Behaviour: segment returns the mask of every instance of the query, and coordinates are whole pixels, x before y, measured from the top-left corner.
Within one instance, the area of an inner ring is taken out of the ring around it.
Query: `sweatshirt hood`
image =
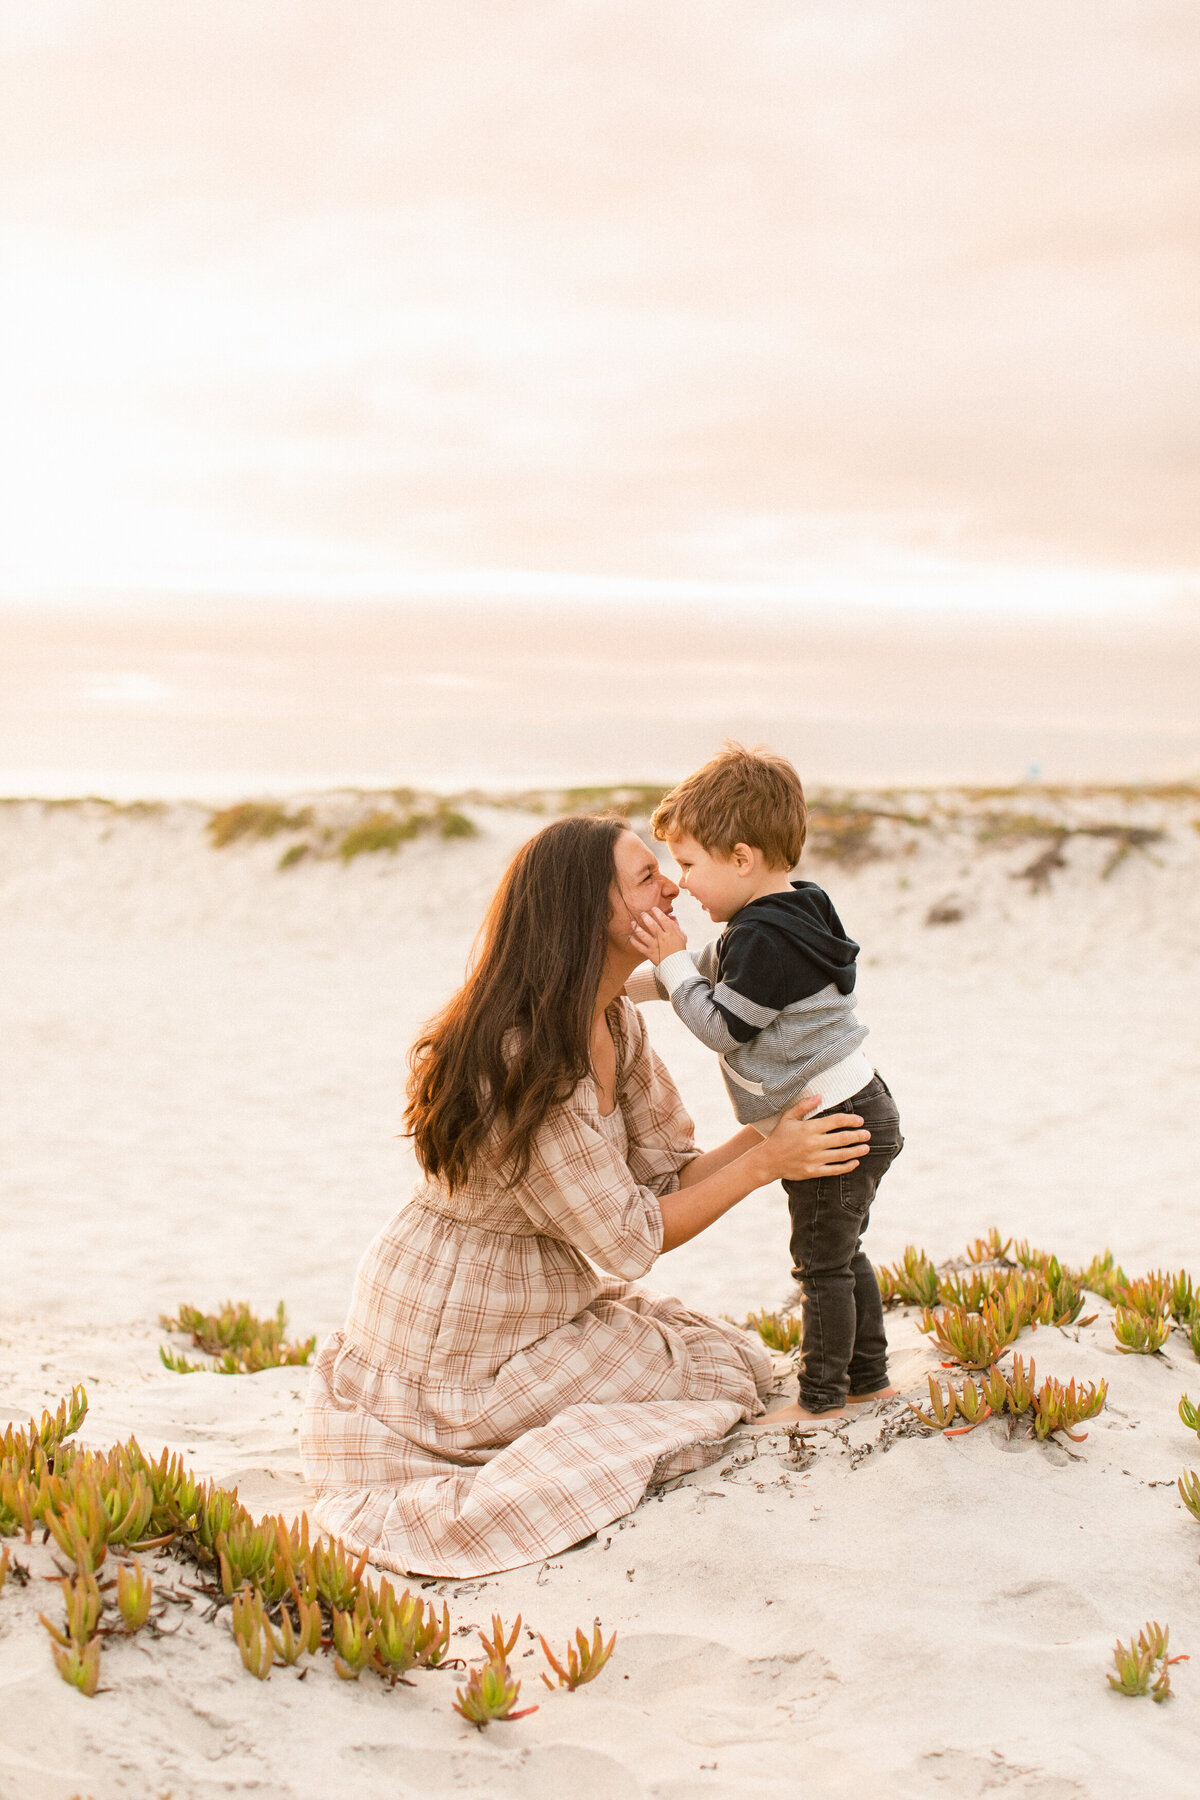
[[[792,882],[790,892],[765,895],[751,902],[736,915],[730,924],[761,924],[781,933],[845,995],[854,989],[856,973],[855,965],[860,946],[847,935],[828,895],[815,882]]]

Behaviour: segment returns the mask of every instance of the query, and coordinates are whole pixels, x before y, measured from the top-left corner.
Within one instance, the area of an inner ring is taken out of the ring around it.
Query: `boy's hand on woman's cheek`
[[[658,959],[657,948],[657,940],[648,933],[643,926],[635,922],[632,927],[631,934],[631,943],[640,953],[644,957],[656,963]]]
[[[635,922],[631,936],[635,947],[656,966],[666,957],[680,950],[686,949],[686,937],[675,920],[669,917],[659,907],[651,913],[644,913],[639,922]]]

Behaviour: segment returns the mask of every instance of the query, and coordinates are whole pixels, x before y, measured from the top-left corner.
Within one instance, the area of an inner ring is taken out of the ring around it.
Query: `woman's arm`
[[[683,1167],[679,1174],[679,1188],[690,1188],[702,1180],[724,1168],[751,1148],[761,1145],[765,1139],[753,1126],[747,1126],[721,1145],[712,1150],[701,1153]]]
[[[857,1115],[837,1114],[811,1121],[800,1116],[820,1101],[806,1101],[786,1113],[766,1139],[749,1126],[717,1149],[692,1160],[680,1174],[680,1189],[659,1199],[663,1228],[662,1252],[671,1250],[693,1238],[758,1187],[783,1179],[807,1180],[826,1175],[846,1173],[858,1166],[860,1148],[871,1136]]]
[[[751,1148],[764,1142],[764,1133],[753,1126],[747,1126],[713,1151],[699,1154],[681,1170],[678,1178],[680,1188],[690,1187],[726,1166]],[[802,1120],[820,1107],[821,1099],[818,1094],[798,1102],[788,1110],[788,1115]],[[863,1123],[857,1116],[838,1115],[841,1125]],[[833,1167],[824,1160],[812,1173],[821,1174],[833,1172]],[[851,1166],[839,1159],[836,1164],[837,1172],[845,1172]],[[830,1132],[822,1130],[822,1136],[827,1138]],[[830,1121],[821,1121],[822,1127],[828,1126]],[[810,1178],[802,1175],[798,1179]]]

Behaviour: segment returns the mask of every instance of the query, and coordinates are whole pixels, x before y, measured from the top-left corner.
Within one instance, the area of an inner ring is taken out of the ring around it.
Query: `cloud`
[[[24,270],[29,328],[13,347],[18,407],[42,453],[19,455],[28,531],[9,568],[45,566],[45,517],[67,505],[81,517],[80,560],[128,569],[140,542],[216,570],[324,549],[331,567],[568,569],[654,576],[788,578],[841,546],[1150,568],[1194,568],[1200,559],[1200,325],[1195,314],[1200,156],[1190,75],[1200,54],[1200,14],[1186,0],[974,9],[904,0],[709,0],[508,0],[507,4],[214,0],[193,9],[144,0],[26,6],[0,4],[13,99],[0,126],[1,206]]]

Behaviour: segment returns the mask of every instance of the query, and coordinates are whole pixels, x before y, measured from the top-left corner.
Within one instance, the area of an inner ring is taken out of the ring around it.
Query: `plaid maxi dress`
[[[396,1572],[465,1577],[517,1567],[561,1551],[632,1510],[651,1483],[713,1460],[733,1425],[760,1412],[773,1380],[771,1357],[755,1336],[637,1286],[658,1255],[663,1235],[658,1198],[677,1189],[679,1171],[697,1155],[691,1122],[633,1004],[622,998],[608,1013],[618,1050],[617,1106],[604,1117],[589,1079],[545,1125],[524,1181],[507,1186],[482,1174],[456,1192],[425,1182],[369,1247],[359,1269],[346,1326],[323,1344],[314,1365],[300,1433],[305,1474],[317,1493],[312,1511],[319,1525]]]

